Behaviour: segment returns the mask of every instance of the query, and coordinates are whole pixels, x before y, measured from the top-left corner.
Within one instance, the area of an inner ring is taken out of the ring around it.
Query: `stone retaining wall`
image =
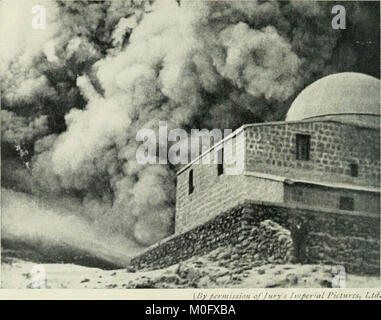
[[[141,254],[131,259],[131,265],[137,269],[157,269],[172,265],[196,255],[201,255],[219,247],[230,245],[240,245],[245,237],[245,233],[256,227],[264,220],[272,220],[290,231],[294,244],[295,262],[306,263],[318,263],[334,265],[344,265],[347,272],[359,274],[379,274],[380,258],[379,240],[380,236],[380,223],[379,216],[359,213],[350,213],[339,211],[320,210],[306,207],[302,208],[291,205],[246,201],[231,209],[222,213],[203,224],[181,234],[170,237],[148,248]],[[278,239],[269,239],[276,247]]]

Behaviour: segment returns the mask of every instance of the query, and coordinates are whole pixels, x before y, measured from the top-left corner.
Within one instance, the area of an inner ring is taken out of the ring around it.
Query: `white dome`
[[[292,104],[286,116],[286,121],[296,121],[318,117],[348,121],[352,121],[373,124],[379,123],[380,109],[380,80],[365,74],[350,72],[344,72],[327,76],[316,81],[304,89],[297,97]]]

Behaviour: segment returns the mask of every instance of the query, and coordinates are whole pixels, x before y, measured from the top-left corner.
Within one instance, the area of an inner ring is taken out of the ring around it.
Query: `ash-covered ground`
[[[106,270],[70,264],[57,264],[51,263],[43,264],[46,277],[45,288],[58,289],[68,288],[109,289],[156,288],[291,288],[331,288],[333,276],[331,272],[331,266],[321,265],[279,264],[263,264],[259,261],[256,266],[244,268],[231,268],[222,266],[224,259],[213,259],[223,252],[219,251],[200,257],[195,257],[189,260],[160,270],[141,272],[130,272],[126,269]],[[15,258],[9,258],[2,262],[2,287],[23,289],[35,287],[36,271],[36,263]],[[378,277],[353,275],[349,274],[344,281],[347,288],[368,288],[380,286],[380,281]]]

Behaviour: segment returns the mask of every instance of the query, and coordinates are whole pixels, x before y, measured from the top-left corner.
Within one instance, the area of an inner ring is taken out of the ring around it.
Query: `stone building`
[[[284,121],[244,125],[195,159],[178,172],[176,202],[175,233],[153,245],[131,259],[131,265],[137,269],[155,269],[169,266],[194,256],[206,254],[217,248],[224,250],[230,246],[237,253],[231,256],[232,263],[249,265],[263,261],[281,263],[296,262],[304,264],[317,263],[344,267],[348,273],[380,275],[380,81],[370,76],[354,73],[341,73],[324,77],[304,89],[292,104]],[[264,225],[275,225],[292,239],[292,260],[288,259],[281,249],[283,240],[262,230],[269,238],[263,242],[263,235],[258,230]],[[231,173],[230,167],[233,159],[240,160],[240,170]],[[281,252],[278,257],[274,257],[274,248]],[[232,146],[233,152],[225,152]]]
[[[280,204],[295,205],[300,208],[327,209],[342,213],[371,214],[379,214],[380,202],[380,81],[370,76],[356,73],[340,73],[327,76],[313,83],[302,91],[293,102],[284,121],[243,125],[231,135],[222,140],[178,172],[177,181],[175,228],[175,234],[182,233],[206,222],[221,213],[247,200],[253,200]],[[237,175],[225,175],[225,163],[214,163],[213,159],[224,153],[224,145],[229,142],[233,144],[235,153],[242,153],[244,160],[244,168],[242,173]],[[202,158],[210,156],[212,164],[202,164]],[[237,139],[238,135],[244,139]]]

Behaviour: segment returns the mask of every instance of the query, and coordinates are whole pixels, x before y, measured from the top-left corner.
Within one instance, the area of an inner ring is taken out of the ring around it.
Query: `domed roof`
[[[336,118],[347,120],[355,117],[365,119],[379,117],[380,113],[380,80],[365,74],[350,72],[344,72],[327,76],[320,79],[305,88],[297,97],[292,104],[286,116],[286,121],[295,121],[317,117]]]

